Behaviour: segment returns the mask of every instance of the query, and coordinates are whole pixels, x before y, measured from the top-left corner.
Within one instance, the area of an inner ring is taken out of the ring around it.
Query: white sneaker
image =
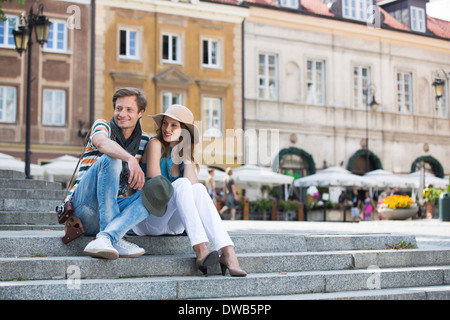
[[[86,254],[93,257],[106,259],[113,260],[118,259],[119,255],[118,251],[113,247],[111,242],[108,237],[102,236],[92,241],[85,247],[84,252]]]
[[[143,255],[146,251],[142,248],[141,248],[135,244],[127,241],[123,239],[122,239],[112,246],[118,251],[120,257],[137,257]]]

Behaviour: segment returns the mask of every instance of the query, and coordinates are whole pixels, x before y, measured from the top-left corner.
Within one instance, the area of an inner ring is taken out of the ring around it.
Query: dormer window
[[[425,32],[425,10],[422,8],[412,6],[410,7],[411,19],[411,29],[412,31],[421,32]]]
[[[370,8],[373,4],[373,0],[342,0],[342,16],[345,18],[362,21],[366,21],[369,16],[371,12]]]
[[[298,9],[299,7],[299,0],[280,0],[280,6],[286,8],[294,9]]]

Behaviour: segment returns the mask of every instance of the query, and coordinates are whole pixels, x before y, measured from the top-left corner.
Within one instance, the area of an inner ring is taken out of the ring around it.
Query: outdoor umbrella
[[[12,156],[6,154],[0,153],[0,169],[17,171],[24,172],[25,172],[25,162],[18,160]],[[30,172],[33,177],[36,178],[42,179],[44,173],[44,169],[40,166],[35,164],[30,164]]]
[[[263,185],[267,185],[272,187],[275,186],[291,184],[294,179],[294,177],[286,175],[273,172],[269,169],[256,166],[252,165],[243,165],[243,166],[233,169],[233,173],[232,176],[235,182],[236,188],[257,188]]]
[[[411,180],[411,179],[407,177],[394,175],[392,172],[386,171],[381,169],[377,169],[366,173],[363,177],[368,177],[376,181],[376,187],[381,188],[393,187],[404,188],[412,188],[417,187],[415,182]]]
[[[69,155],[65,155],[54,159],[48,163],[42,166],[43,167],[46,178],[50,181],[65,182],[69,182],[73,174],[79,160],[78,158]]]
[[[439,178],[432,174],[427,172],[425,172],[425,181],[424,185],[425,187],[429,184],[430,184],[435,188],[441,189],[445,189],[449,183],[449,181],[445,179]],[[420,171],[417,171],[405,176],[409,179],[414,183],[416,188],[418,188],[420,183]]]
[[[294,181],[294,186],[299,187],[315,186],[332,187],[368,187],[368,188],[376,186],[376,181],[370,178],[360,176],[353,174],[349,171],[340,167],[329,167],[316,174],[311,175],[300,178]]]

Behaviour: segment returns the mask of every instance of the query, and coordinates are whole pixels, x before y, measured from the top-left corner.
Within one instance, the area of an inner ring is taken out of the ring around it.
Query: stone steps
[[[145,255],[136,259],[126,259],[122,258],[112,261],[91,258],[86,256],[55,256],[47,257],[42,254],[37,253],[27,257],[6,257],[0,258],[0,265],[2,272],[0,276],[0,281],[4,281],[20,279],[35,280],[44,280],[65,279],[68,267],[74,265],[81,269],[81,279],[137,277],[176,276],[190,276],[201,275],[195,266],[194,254],[158,255]],[[371,250],[332,252],[269,253],[244,253],[238,254],[241,267],[250,273],[284,273],[310,271],[357,270],[376,268],[388,268],[450,265],[450,250],[436,250],[408,249],[395,251],[389,250]],[[208,274],[219,274],[219,266],[215,265]]]
[[[373,249],[387,249],[386,244],[394,245],[402,241],[407,243],[416,244],[414,236],[395,234],[354,234],[350,235],[282,234],[237,234],[230,232],[231,237],[235,245],[237,253],[262,253],[295,252],[313,252]],[[0,231],[0,257],[21,257],[39,254],[46,256],[78,256],[83,255],[83,248],[94,238],[86,236],[77,239],[66,245],[62,243],[61,237],[65,234],[61,231]],[[151,255],[193,254],[188,236],[170,236],[148,237],[131,236],[126,238],[141,247],[145,248],[147,253]]]
[[[91,258],[83,254],[83,249],[93,237],[83,236],[66,245],[62,244],[63,226],[58,224],[54,209],[61,201],[61,187],[57,184],[25,179],[23,173],[7,172],[0,171],[0,300],[17,299],[77,299],[277,299],[283,300],[350,299],[431,299],[448,298],[450,294],[450,249],[419,249],[387,250],[387,245],[391,246],[402,242],[417,245],[415,236],[393,233],[328,234],[306,233],[260,233],[230,232],[242,268],[249,273],[246,278],[222,277],[218,264],[208,269],[208,277],[203,276],[195,266],[195,257],[188,238],[184,236],[140,237],[127,235],[127,240],[146,249],[146,255],[135,258],[120,258],[114,261]]]
[[[261,296],[229,297],[225,298],[227,301],[232,300],[271,300],[275,301],[279,300],[283,301],[302,300],[450,300],[450,285],[445,285],[441,286],[427,286],[415,287],[401,288],[370,290],[349,291],[335,292],[302,294],[297,294],[274,296]],[[217,298],[215,300],[223,300]]]
[[[15,210],[7,211],[0,211],[0,225],[21,225],[25,226],[30,225],[59,225],[54,207],[52,211],[37,211],[33,212],[27,211],[19,211]],[[56,202],[55,206],[60,203]],[[62,227],[64,226],[60,225]]]
[[[256,296],[267,296],[325,292],[334,292],[366,290],[372,285],[379,289],[417,287],[424,286],[442,286],[450,284],[450,265],[439,267],[416,267],[379,269],[374,272],[370,270],[345,270],[263,273],[250,274],[244,278],[234,278],[217,275],[205,277],[197,276],[176,276],[154,277],[111,279],[77,279],[69,278],[64,280],[8,281],[0,283],[0,297],[7,299],[112,299],[202,299]]]

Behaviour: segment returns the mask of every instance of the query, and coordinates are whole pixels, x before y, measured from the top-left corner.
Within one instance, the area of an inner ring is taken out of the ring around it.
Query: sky
[[[450,21],[450,0],[430,0],[427,4],[427,13],[429,16],[445,20]]]

